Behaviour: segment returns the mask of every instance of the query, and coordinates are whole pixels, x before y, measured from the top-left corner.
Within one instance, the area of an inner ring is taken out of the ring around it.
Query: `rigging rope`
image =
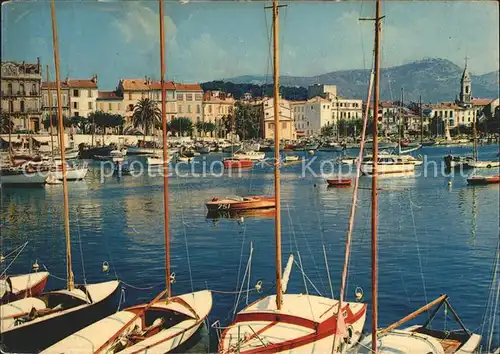
[[[14,262],[20,255],[26,246],[27,246],[28,242],[27,240],[23,245],[17,248],[16,250],[20,248],[21,248],[14,258],[13,259],[4,270],[0,275],[0,277],[6,274],[7,271]],[[6,258],[11,254],[14,252],[11,252]]]
[[[87,285],[87,282],[85,269],[84,262],[82,245],[81,238],[80,228],[79,223],[79,219],[80,207],[77,207],[76,217],[77,229],[79,244],[80,251],[80,255],[82,266],[82,271],[84,284]]]

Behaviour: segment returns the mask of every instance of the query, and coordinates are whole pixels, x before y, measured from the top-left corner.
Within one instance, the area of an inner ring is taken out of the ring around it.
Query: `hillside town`
[[[218,91],[204,91],[199,83],[181,83],[169,81],[167,85],[167,117],[169,121],[180,117],[187,118],[193,123],[193,136],[226,137],[229,129],[224,128],[224,120],[233,115],[237,104],[247,104],[259,108],[260,129],[257,138],[272,139],[274,126],[273,99],[268,97],[253,97],[248,93],[238,101],[229,93]],[[382,132],[386,135],[397,133],[400,116],[405,131],[430,133],[432,122],[439,120],[442,126],[433,132],[445,134],[446,130],[470,128],[474,120],[493,116],[499,105],[499,99],[473,98],[471,78],[466,64],[461,80],[457,85],[457,99],[451,102],[417,105],[405,105],[404,101],[380,101],[379,118]],[[137,134],[141,132],[134,128],[132,116],[141,99],[148,99],[157,105],[161,98],[161,82],[152,80],[147,77],[139,79],[126,78],[120,79],[114,91],[99,90],[98,74],[88,78],[66,78],[61,82],[63,116],[86,120],[95,112],[103,112],[123,118],[122,123],[124,133]],[[50,111],[56,112],[57,106],[55,82],[46,80],[46,72],[39,60],[33,63],[2,61],[1,109],[12,121],[12,133],[44,133],[48,131],[46,121]],[[366,103],[361,98],[340,96],[335,85],[316,84],[308,87],[308,99],[300,101],[281,99],[280,108],[281,136],[288,140],[322,135],[331,126],[338,135],[342,130],[342,126],[361,119]],[[196,130],[200,123],[214,127],[202,132]],[[81,133],[76,125],[69,128],[75,133]],[[2,129],[4,134],[9,129]]]

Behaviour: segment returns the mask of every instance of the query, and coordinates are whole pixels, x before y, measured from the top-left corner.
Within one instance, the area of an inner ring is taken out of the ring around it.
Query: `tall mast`
[[[164,9],[163,0],[159,0],[160,32],[160,50],[161,72],[161,84],[162,108],[161,112],[162,116],[163,155],[163,160],[164,174],[163,178],[164,182],[164,227],[165,249],[166,288],[166,295],[168,300],[171,296],[171,287],[170,276],[171,272],[170,267],[170,255],[169,232],[169,225],[168,202],[169,198],[168,191],[168,156],[167,133],[166,110],[166,97],[165,74],[165,54],[164,21]]]
[[[423,119],[422,102],[422,98],[420,94],[419,99],[419,103],[420,121],[420,143],[422,146],[423,140]]]
[[[47,75],[46,73],[47,89],[48,95],[49,115],[50,130],[51,142],[51,156],[53,162],[54,160],[54,143],[53,134],[52,113],[52,96],[50,88],[50,84],[49,67],[47,64],[46,67]]]
[[[53,39],[54,59],[56,80],[58,124],[60,134],[59,135],[59,142],[62,167],[63,183],[64,207],[64,221],[65,227],[66,249],[67,282],[67,288],[70,292],[74,287],[74,282],[72,269],[71,254],[70,232],[69,225],[69,208],[68,191],[66,174],[65,151],[65,141],[63,120],[62,113],[62,106],[60,82],[59,59],[58,39],[56,23],[55,0],[51,0],[51,6]]]
[[[474,117],[473,122],[473,158],[476,162],[478,158],[477,133],[477,113]]]
[[[376,5],[375,28],[375,67],[374,84],[374,107],[373,138],[373,167],[372,190],[372,205],[371,236],[372,252],[371,256],[372,274],[372,352],[377,354],[377,339],[378,317],[378,271],[377,248],[377,217],[378,203],[377,199],[378,147],[378,119],[380,68],[380,43],[381,21],[381,1],[377,0]]]
[[[280,191],[280,138],[279,95],[279,48],[278,44],[279,36],[278,32],[279,28],[278,7],[277,0],[273,0],[273,4],[272,8],[273,12],[273,80],[274,84],[273,88],[274,104],[274,141],[275,145],[274,154],[275,166],[274,170],[275,200],[276,209],[275,216],[275,231],[276,253],[276,304],[277,310],[280,310],[282,305],[282,286],[281,281],[282,275],[281,234],[281,214]]]

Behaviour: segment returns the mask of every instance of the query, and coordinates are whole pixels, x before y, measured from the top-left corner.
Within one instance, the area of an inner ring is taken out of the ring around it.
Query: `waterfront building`
[[[202,107],[202,122],[207,123],[213,123],[217,128],[221,127],[223,118],[232,116],[235,111],[235,105],[236,101],[231,95],[220,91],[206,91],[203,96]],[[204,136],[215,136],[215,132],[207,132]]]
[[[177,107],[177,117],[185,117],[190,119],[194,125],[197,123],[202,121],[202,112],[203,90],[199,84],[185,84],[175,83],[175,92]]]
[[[308,88],[308,99],[315,98],[313,97],[319,96],[324,98],[328,98],[326,96],[336,97],[337,95],[337,89],[336,85],[314,84],[316,85],[310,85]]]
[[[48,116],[50,111],[54,113],[52,114],[57,114],[58,105],[57,96],[57,91],[56,82],[42,82],[42,123]],[[70,108],[70,89],[66,81],[62,81],[60,87],[61,85],[62,111],[63,117],[71,117]],[[51,105],[49,105],[49,91],[52,98]]]
[[[119,95],[116,91],[99,91],[96,101],[96,106],[98,111],[106,112],[107,113],[120,115],[124,117],[125,115],[125,106],[123,103],[123,97]]]
[[[295,120],[295,127],[297,131],[300,131],[300,136],[315,136],[320,134],[322,127],[335,124],[332,113],[331,101],[320,96],[317,96],[306,101],[294,101],[290,103],[293,111],[293,115]]]
[[[71,79],[67,78],[64,82],[69,88],[70,92],[70,116],[78,116],[87,117],[92,112],[96,111],[96,101],[98,94],[98,88],[97,75],[93,75],[92,79]]]
[[[37,58],[37,63],[32,63],[5,61],[1,61],[1,108],[11,119],[13,123],[13,131],[32,131],[37,132],[41,129],[42,111],[41,93],[42,71],[39,58]]]
[[[146,77],[141,79],[121,79],[116,90],[116,95],[122,97],[122,101],[121,103],[123,107],[125,120],[127,125],[132,124],[132,116],[136,105],[141,99],[148,98],[156,102],[159,108],[160,107],[161,97],[161,81],[154,81]],[[177,108],[175,96],[175,86],[172,81],[168,81],[164,84],[166,85],[167,101],[167,121],[176,118],[177,114]]]
[[[297,139],[303,137],[310,135],[309,126],[308,122],[306,119],[306,112],[305,110],[307,101],[303,100],[301,101],[290,101],[291,106],[293,113],[294,120]]]
[[[274,99],[269,97],[264,98],[264,99],[251,102],[251,104],[256,105],[259,107],[262,113],[261,120],[261,137],[265,139],[274,139]],[[297,136],[296,135],[295,124],[291,102],[280,98],[279,112],[280,132],[280,139],[289,140],[295,140]]]

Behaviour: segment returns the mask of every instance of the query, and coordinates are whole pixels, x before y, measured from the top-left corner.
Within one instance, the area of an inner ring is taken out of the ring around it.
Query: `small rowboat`
[[[206,203],[207,211],[239,211],[252,209],[256,209],[275,208],[275,198],[266,196],[249,196],[247,197],[230,197],[222,199],[215,197],[210,201]]]
[[[251,167],[253,166],[253,162],[250,160],[243,159],[239,160],[230,158],[227,159],[223,160],[224,168],[229,169],[252,168]]]
[[[14,276],[10,276],[0,279],[0,303],[6,303],[24,298],[25,297],[36,296],[40,294],[44,289],[49,276],[49,272],[39,272],[35,273],[32,273]]]
[[[500,183],[500,175],[496,175],[498,176],[488,176],[490,177],[478,176],[472,177],[467,179],[468,184],[471,185],[479,185],[496,184]]]
[[[297,161],[299,160],[299,156],[297,155],[289,155],[285,156],[285,162],[290,162]]]
[[[343,178],[339,178],[337,179],[328,179],[327,182],[329,186],[340,187],[350,187],[351,185],[351,179]]]

